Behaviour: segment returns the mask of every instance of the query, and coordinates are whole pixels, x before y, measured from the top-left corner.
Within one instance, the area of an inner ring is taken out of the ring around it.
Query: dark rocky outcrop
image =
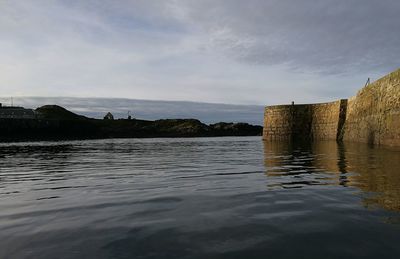
[[[261,126],[257,126],[251,125],[247,123],[231,123],[219,122],[221,123],[212,124],[209,126],[211,131],[213,132],[213,135],[218,136],[224,136],[228,135],[233,136],[256,136],[260,134],[261,134],[263,128]]]
[[[46,105],[36,109],[35,112],[37,116],[39,119],[56,120],[87,120],[88,118],[84,116],[78,115],[72,112],[71,112],[64,108],[60,106],[56,105]]]

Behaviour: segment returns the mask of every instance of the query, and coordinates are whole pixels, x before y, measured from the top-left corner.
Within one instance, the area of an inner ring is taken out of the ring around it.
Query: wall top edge
[[[285,104],[277,105],[265,106],[265,108],[288,108],[293,106],[298,107],[314,106],[325,105],[335,104],[340,102],[341,101],[347,101],[347,99],[340,99],[335,101],[329,102],[318,103],[304,104]]]

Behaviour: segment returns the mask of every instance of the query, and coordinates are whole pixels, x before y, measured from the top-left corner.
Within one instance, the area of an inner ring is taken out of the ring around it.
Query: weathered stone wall
[[[316,140],[340,140],[362,142],[380,145],[400,146],[400,69],[361,89],[356,96],[349,99],[329,103],[317,104],[269,106],[265,108],[263,139],[268,140],[315,139]]]
[[[357,95],[349,100],[348,105],[347,117],[344,129],[344,141],[350,141],[363,142],[373,144],[380,144],[394,146],[400,146],[400,69],[390,74],[365,87],[358,92]]]
[[[334,140],[338,138],[338,133],[341,129],[345,120],[347,100],[341,100],[336,102],[316,104],[296,105],[290,105],[270,106],[265,108],[264,130],[263,135],[264,140],[279,140],[304,139],[329,140]]]
[[[340,133],[343,127],[346,117],[347,104],[347,100],[343,99],[335,102],[320,104],[315,104],[311,105],[312,111],[312,121],[311,134],[313,139],[322,140],[335,140],[340,137]]]
[[[291,139],[292,135],[292,124],[293,118],[292,107],[287,105],[281,105],[279,106],[270,106],[265,108],[264,118],[263,137],[264,140],[286,140]]]

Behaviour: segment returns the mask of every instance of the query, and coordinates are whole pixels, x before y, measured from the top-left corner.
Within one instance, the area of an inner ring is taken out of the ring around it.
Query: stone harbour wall
[[[346,117],[347,104],[347,100],[343,99],[335,102],[322,104],[317,104],[311,105],[312,113],[311,136],[312,139],[323,140],[334,140],[340,137],[340,133],[344,125]]]
[[[390,74],[365,87],[358,92],[356,96],[349,99],[348,106],[347,117],[343,133],[345,141],[349,141],[362,142],[371,144],[395,146],[400,146],[400,69]]]
[[[264,118],[263,137],[264,140],[286,140],[291,139],[293,134],[292,131],[292,123],[293,119],[292,110],[292,106],[282,105],[280,106],[271,106],[265,108]]]
[[[299,138],[304,139],[329,140],[336,140],[338,133],[338,127],[342,128],[344,120],[341,118],[344,116],[347,102],[346,100],[341,100],[329,103],[313,104],[287,105],[270,106],[265,108],[265,115],[263,137],[266,140],[290,140]]]
[[[380,145],[400,146],[400,69],[392,73],[363,88],[354,97],[333,102],[318,104],[286,105],[268,106],[265,108],[263,137],[264,140],[289,140],[298,139],[352,141]]]

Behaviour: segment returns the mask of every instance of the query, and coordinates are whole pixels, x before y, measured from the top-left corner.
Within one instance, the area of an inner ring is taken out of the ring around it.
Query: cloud
[[[137,99],[184,100],[208,102],[251,104],[272,104],[276,103],[326,101],[351,95],[364,83],[367,77],[376,78],[398,67],[400,58],[400,38],[397,32],[400,22],[397,14],[400,9],[399,1],[345,0],[262,0],[241,1],[237,0],[157,0],[153,1],[137,0],[104,0],[70,1],[54,0],[20,1],[5,0],[0,2],[1,14],[0,21],[0,87],[2,96],[62,96],[85,97],[124,97]]]
[[[288,0],[216,1],[206,0],[204,1],[190,1],[186,6],[186,19],[197,25],[209,33],[212,45],[239,61],[253,64],[264,65],[284,64],[295,70],[323,73],[339,73],[376,70],[383,71],[389,71],[399,66],[400,54],[400,37],[396,32],[400,25],[398,14],[400,7],[400,2],[393,0],[380,1],[376,0],[353,0],[347,1],[339,0],[306,0],[300,1]]]

